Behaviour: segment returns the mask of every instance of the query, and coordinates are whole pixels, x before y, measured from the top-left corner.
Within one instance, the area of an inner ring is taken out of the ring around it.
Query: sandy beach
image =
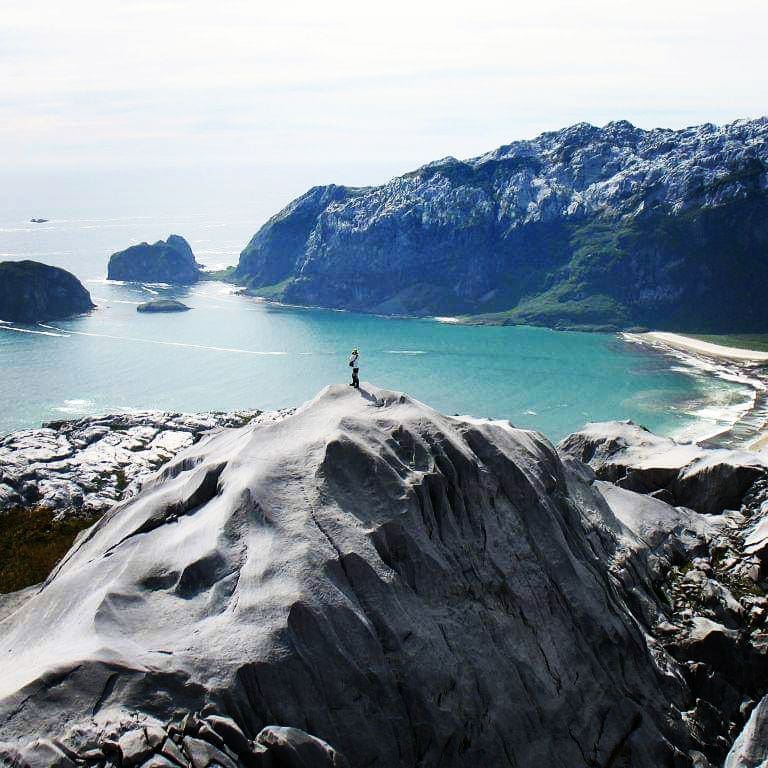
[[[746,369],[768,362],[768,352],[719,345],[680,334],[665,332],[649,332],[645,333],[623,333],[622,338],[635,343],[647,344],[662,351],[682,353],[709,359],[713,365],[722,366],[747,375],[749,383],[755,387],[757,399],[760,391],[765,392],[768,382],[765,377],[751,370],[747,373]],[[763,451],[768,449],[768,423],[763,420],[762,424],[755,424],[752,436],[744,439],[741,447],[754,451]]]
[[[650,332],[635,334],[623,334],[627,339],[665,345],[675,349],[718,359],[744,363],[761,363],[768,362],[768,352],[764,352],[719,345],[679,334],[666,332]]]

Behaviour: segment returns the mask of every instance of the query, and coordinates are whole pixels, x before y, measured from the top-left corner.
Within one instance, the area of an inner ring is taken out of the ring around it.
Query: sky
[[[624,118],[642,127],[679,127],[704,122],[721,123],[768,113],[768,4],[763,0],[630,0],[433,1],[244,0],[131,0],[0,0],[0,169],[22,200],[49,183],[52,188],[77,174],[85,190],[106,176],[134,194],[149,175],[162,178],[157,195],[194,187],[203,202],[207,184],[212,194],[266,194],[270,205],[320,183],[375,184],[439,157],[471,157],[507,142],[582,121],[600,124]]]

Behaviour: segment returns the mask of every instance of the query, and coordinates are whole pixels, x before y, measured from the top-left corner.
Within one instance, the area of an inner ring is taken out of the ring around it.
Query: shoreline
[[[636,340],[642,343],[657,344],[719,360],[727,360],[737,363],[756,365],[768,363],[768,352],[726,346],[712,343],[681,334],[667,332],[625,333],[620,336],[630,340]]]
[[[760,451],[768,447],[768,375],[760,375],[759,368],[768,362],[768,352],[723,346],[675,333],[660,332],[631,333],[622,331],[618,337],[629,343],[639,344],[684,364],[687,368],[704,372],[715,378],[748,387],[751,391],[751,397],[737,412],[736,418],[728,425],[690,437],[687,441],[704,445],[735,448],[752,451]],[[672,435],[674,439],[681,440],[679,436]]]

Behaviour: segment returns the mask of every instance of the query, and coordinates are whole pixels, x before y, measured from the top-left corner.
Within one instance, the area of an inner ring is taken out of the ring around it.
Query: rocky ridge
[[[768,285],[766,212],[768,208],[768,117],[721,126],[706,124],[677,131],[665,129],[641,130],[622,120],[599,128],[585,123],[509,144],[466,162],[448,156],[376,187],[352,188],[334,185],[313,188],[265,223],[242,252],[235,277],[259,295],[288,302],[396,314],[485,316],[486,321],[527,323],[580,328],[651,326],[657,329],[707,331],[768,330],[760,302]]]
[[[768,599],[765,592],[768,560],[768,461],[763,454],[681,445],[655,435],[629,422],[595,423],[561,441],[559,451],[565,456],[586,462],[596,474],[596,484],[618,517],[625,519],[646,544],[647,571],[659,603],[647,616],[654,638],[679,664],[696,702],[690,713],[713,765],[726,758],[729,767],[750,768],[758,764],[744,759],[746,740],[755,749],[756,718],[763,718],[768,687]],[[645,510],[631,501],[632,490],[646,494]],[[740,734],[744,721],[758,702],[762,702]],[[768,755],[768,742],[762,740],[761,749]]]

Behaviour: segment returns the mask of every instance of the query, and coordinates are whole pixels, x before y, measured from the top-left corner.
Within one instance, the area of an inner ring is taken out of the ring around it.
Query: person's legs
[[[359,369],[357,368],[353,368],[352,379],[353,386],[356,388],[359,388]]]

